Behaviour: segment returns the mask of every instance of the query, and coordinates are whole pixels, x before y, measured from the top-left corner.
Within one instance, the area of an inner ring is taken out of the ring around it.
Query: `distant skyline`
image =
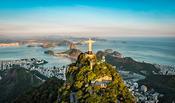
[[[28,35],[26,36],[33,35],[58,35],[85,36],[83,35],[90,36],[145,36],[149,37],[154,36],[175,36],[175,0],[75,0],[29,0],[1,0],[0,7],[0,35],[10,35],[17,36],[24,35],[22,36]]]

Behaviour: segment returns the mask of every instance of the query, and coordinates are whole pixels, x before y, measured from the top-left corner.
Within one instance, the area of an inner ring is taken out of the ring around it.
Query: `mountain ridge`
[[[39,85],[42,83],[42,79],[41,81],[37,76],[33,74],[29,71],[24,68],[23,68],[16,66],[8,70],[1,71],[2,80],[1,78],[0,83],[0,103],[8,103],[12,101],[14,99],[19,95],[25,92],[26,90]]]

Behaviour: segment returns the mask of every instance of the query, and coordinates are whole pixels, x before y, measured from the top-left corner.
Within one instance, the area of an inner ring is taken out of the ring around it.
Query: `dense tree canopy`
[[[58,92],[56,91],[58,91],[58,87],[61,87],[63,85],[64,81],[62,80],[57,79],[56,77],[51,77],[53,78],[50,78],[44,82],[44,83],[37,87],[30,89],[21,95],[16,98],[13,102],[14,103],[55,103],[53,102],[57,101]]]
[[[125,85],[121,77],[114,67],[108,63],[96,60],[96,56],[95,55],[91,57],[87,56],[88,54],[83,53],[81,54],[80,54],[77,61],[69,66],[67,73],[67,80],[65,84],[62,88],[59,89],[59,102],[70,102],[70,95],[74,93],[75,93],[76,101],[85,103],[83,102],[93,103],[93,102],[97,103],[102,102],[104,103],[109,102],[113,103],[119,101],[127,102],[131,103],[134,102],[134,98]],[[106,86],[103,89],[101,85],[96,85],[97,81],[97,80],[105,76],[113,78],[112,79],[112,80],[107,82],[105,81],[98,82],[101,84],[105,83]],[[93,62],[93,69],[91,70],[90,66],[90,62]]]

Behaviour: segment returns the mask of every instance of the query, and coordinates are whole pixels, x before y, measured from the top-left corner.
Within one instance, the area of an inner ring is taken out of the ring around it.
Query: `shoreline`
[[[163,62],[165,61],[161,61],[159,62],[160,61],[155,62],[151,62],[151,59],[147,60],[144,61],[139,59],[135,59],[135,57],[132,57],[135,61],[140,62],[149,63],[153,64],[166,65],[170,66],[175,67],[175,65],[170,62],[166,63]],[[19,49],[21,48],[17,48],[15,45],[14,48],[8,48],[8,46],[6,47],[1,47],[0,45],[0,51],[2,49],[2,53],[4,53],[7,51],[5,50],[6,48],[8,52],[8,49],[11,49],[12,50],[16,48]],[[5,59],[9,60],[8,57],[4,59],[4,57],[2,56],[3,58],[0,57],[0,60],[7,60]],[[18,47],[23,47],[21,46],[28,48],[24,45],[20,45]],[[66,58],[75,59],[73,58],[66,56]],[[0,53],[0,55],[2,55],[1,52]],[[39,48],[41,47],[36,47]],[[29,50],[31,50],[30,48]],[[103,48],[102,50],[104,50]],[[22,48],[22,49],[23,49],[24,48]],[[42,49],[43,49],[43,48],[42,47]],[[46,50],[47,50],[47,49],[46,48]],[[3,51],[4,51],[5,52],[3,52]],[[123,53],[122,52],[122,54],[123,54]],[[42,54],[41,53],[41,55],[42,55]],[[34,57],[34,56],[33,55],[33,57]],[[131,57],[131,56],[130,55],[130,57]],[[18,58],[17,57],[17,59],[18,59]],[[20,58],[19,57],[19,59],[20,59]]]
[[[20,46],[18,42],[14,43],[0,43],[0,47],[16,47]]]

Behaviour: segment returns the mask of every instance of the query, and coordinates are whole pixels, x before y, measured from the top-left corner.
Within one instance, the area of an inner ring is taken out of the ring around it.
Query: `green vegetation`
[[[44,51],[44,53],[50,55],[54,55],[54,52],[51,50],[46,50],[48,51]]]
[[[164,94],[164,96],[163,97],[159,99],[161,103],[169,103],[173,101],[175,97],[175,76],[165,75],[154,75],[153,72],[159,72],[159,71],[153,64],[149,63],[142,62],[138,62],[134,60],[130,57],[120,58],[113,57],[110,53],[107,53],[102,51],[98,51],[97,54],[96,53],[98,59],[101,59],[103,55],[104,56],[106,57],[106,62],[110,63],[111,64],[117,66],[115,67],[120,67],[120,69],[128,71],[131,71],[145,76],[147,77],[143,80],[140,80],[139,83],[141,86],[142,84],[148,86],[149,88],[153,88],[158,92]],[[141,72],[144,71],[145,71],[145,73]]]
[[[75,93],[75,98],[78,102],[85,103],[100,103],[98,102],[107,103],[114,103],[118,101],[120,101],[126,103],[132,103],[135,101],[134,98],[125,85],[121,77],[117,71],[109,64],[105,62],[102,62],[97,60],[95,55],[90,57],[83,53],[81,53],[78,58],[76,62],[77,63],[70,64],[66,76],[67,76],[67,80],[65,84],[62,88],[59,89],[59,98],[60,98],[59,102],[65,103],[66,102],[70,102],[70,95],[73,93]],[[98,79],[105,77],[105,76],[111,78],[111,80],[109,79],[105,81],[103,81],[97,82],[104,85],[98,85],[96,84]],[[93,68],[91,70],[90,64],[92,63]]]
[[[171,103],[175,98],[175,76],[173,75],[152,75],[147,77],[146,78],[146,79],[139,81],[139,84],[142,84],[147,85],[152,88],[153,88],[157,91],[163,94],[166,94],[161,98],[159,99],[161,103]]]
[[[69,56],[78,57],[80,55],[81,51],[78,49],[72,49],[68,50],[62,53],[68,54]]]
[[[134,60],[130,57],[118,58],[113,56],[112,53],[107,53],[102,51],[98,51],[97,54],[96,53],[98,59],[101,59],[103,55],[104,56],[106,57],[106,62],[111,64],[117,67],[120,67],[120,69],[128,71],[130,71],[146,76],[153,75],[153,71],[155,72],[159,72],[159,71],[153,64],[142,62],[138,62]]]
[[[37,76],[44,80],[47,80],[49,78],[43,75],[39,72],[36,70],[31,70],[33,71],[29,71],[34,75]]]
[[[41,47],[46,48],[51,48],[56,46],[55,43],[51,42],[47,42],[42,45],[40,45]]]
[[[17,103],[52,103],[56,101],[57,100],[58,92],[57,92],[59,87],[61,87],[63,85],[64,81],[62,80],[57,79],[56,77],[51,77],[53,78],[50,78],[41,85],[37,87],[31,89],[26,92],[18,97],[12,102]]]
[[[18,96],[23,93],[27,90],[33,87],[40,85],[43,82],[34,75],[29,71],[25,69],[18,66],[14,66],[12,69],[8,70],[1,71],[2,80],[0,80],[0,103],[8,103],[10,102]]]

